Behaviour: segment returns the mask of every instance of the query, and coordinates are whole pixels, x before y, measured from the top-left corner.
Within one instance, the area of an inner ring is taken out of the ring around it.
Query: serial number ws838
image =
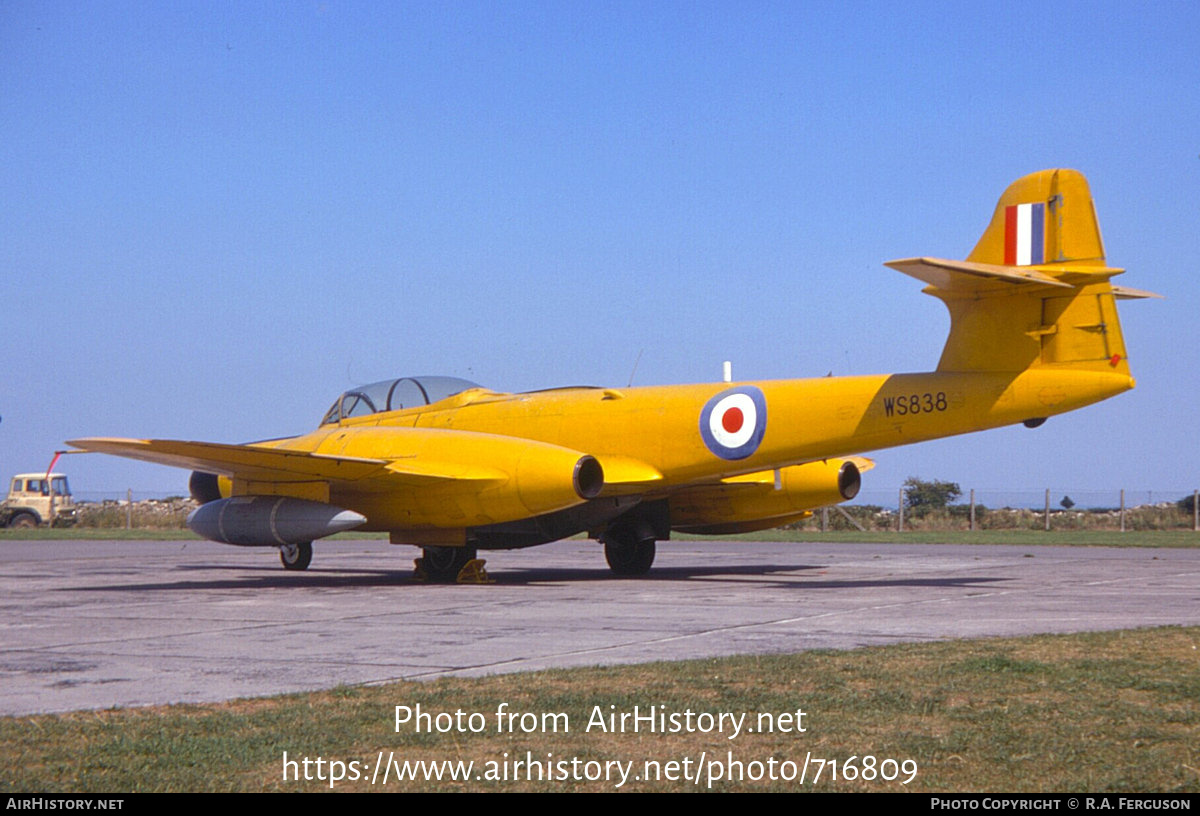
[[[946,392],[934,392],[916,393],[897,396],[887,396],[882,398],[883,407],[887,417],[914,415],[925,413],[945,412],[949,407]]]

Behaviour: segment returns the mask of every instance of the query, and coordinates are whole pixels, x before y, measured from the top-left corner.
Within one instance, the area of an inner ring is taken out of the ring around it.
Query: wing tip
[[[150,444],[150,440],[113,437],[89,437],[67,440],[66,439],[65,444],[83,450],[91,450],[96,449],[101,446],[110,446],[114,445],[125,446],[145,446]]]

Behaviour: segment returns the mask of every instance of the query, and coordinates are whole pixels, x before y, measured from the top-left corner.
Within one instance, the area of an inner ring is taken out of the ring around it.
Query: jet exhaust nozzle
[[[189,493],[192,499],[203,504],[222,499],[217,475],[200,471],[192,471],[189,480]]]
[[[281,496],[237,496],[206,503],[189,514],[186,524],[192,531],[209,540],[240,546],[279,546],[305,543],[356,527],[366,522],[366,517],[356,512],[319,502]]]
[[[842,464],[838,472],[838,492],[844,500],[853,499],[858,493],[862,485],[861,472],[854,462],[847,461]]]
[[[604,476],[602,466],[594,457],[585,455],[579,459],[574,468],[573,477],[573,486],[579,497],[585,499],[592,499],[599,495],[604,485]]]

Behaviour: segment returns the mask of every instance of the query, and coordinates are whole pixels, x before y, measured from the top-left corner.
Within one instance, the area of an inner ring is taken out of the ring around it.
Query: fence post
[[[1044,526],[1045,531],[1050,531],[1050,490],[1048,487],[1045,492]]]
[[[1200,490],[1194,490],[1193,499],[1193,531],[1200,531],[1200,505],[1197,500],[1200,496]]]
[[[828,507],[821,507],[821,532],[828,532]]]
[[[970,515],[969,530],[974,532],[975,528],[976,519],[975,510],[975,489],[970,489]]]
[[[1120,532],[1126,532],[1126,513],[1125,490],[1121,488],[1120,493]]]
[[[130,487],[127,491],[127,510],[126,529],[132,529],[132,491]]]
[[[902,487],[899,491],[899,509],[898,528],[898,532],[903,532],[904,518],[904,491]]]

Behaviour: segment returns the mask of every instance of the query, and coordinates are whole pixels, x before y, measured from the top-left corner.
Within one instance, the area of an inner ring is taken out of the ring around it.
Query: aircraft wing
[[[481,464],[432,455],[373,458],[315,453],[258,444],[234,444],[158,439],[87,438],[67,441],[72,447],[165,465],[256,481],[338,480],[349,481],[384,478],[393,484],[417,485],[438,481],[503,481],[507,476],[504,470]],[[599,456],[609,493],[623,493],[645,488],[663,480],[662,473],[642,460],[621,456]]]
[[[159,439],[145,440],[110,438],[89,438],[69,441],[70,445],[84,450],[107,453],[150,462],[255,481],[277,481],[328,480],[351,481],[387,476],[396,484],[414,484],[454,480],[487,480],[502,479],[504,474],[490,468],[457,464],[419,463],[409,460],[395,460],[334,455],[292,450],[253,444],[243,445]]]
[[[605,485],[602,467],[594,457],[559,446],[502,435],[446,429],[364,427],[338,431],[331,440],[327,430],[305,437],[243,445],[173,440],[93,438],[70,441],[77,448],[231,477],[234,495],[239,495],[239,480],[247,496],[262,488],[268,495],[312,499],[311,482],[327,482],[343,506],[368,518],[374,529],[464,528],[472,525],[502,523],[561,510],[597,497]],[[645,479],[649,474],[634,461],[616,461],[627,476]],[[342,447],[328,453],[303,449],[329,442]]]

